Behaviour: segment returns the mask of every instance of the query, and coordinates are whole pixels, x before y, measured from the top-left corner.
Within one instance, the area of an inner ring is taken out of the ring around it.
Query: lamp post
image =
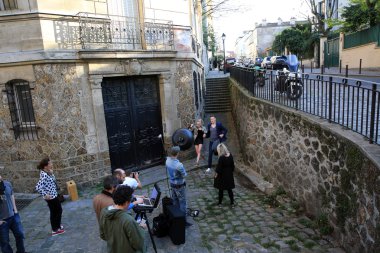
[[[226,74],[226,66],[225,51],[225,40],[226,36],[223,32],[222,37],[223,45],[224,57],[223,59],[225,60],[222,62],[224,62],[223,66],[224,74]]]

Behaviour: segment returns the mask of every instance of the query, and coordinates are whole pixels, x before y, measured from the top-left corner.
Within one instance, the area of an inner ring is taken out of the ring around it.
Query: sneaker
[[[206,171],[206,173],[209,173],[211,170],[209,167]]]
[[[54,236],[65,233],[65,230],[63,229],[59,229],[55,231],[52,231],[52,236]]]
[[[64,230],[64,226],[62,225],[60,225],[60,229],[63,230]]]

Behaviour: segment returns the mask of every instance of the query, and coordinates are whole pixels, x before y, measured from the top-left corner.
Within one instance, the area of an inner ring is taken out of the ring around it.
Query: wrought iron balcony
[[[100,15],[95,15],[88,13],[79,13],[76,17],[71,19],[63,18],[54,22],[55,37],[56,41],[61,49],[74,49],[97,50],[103,49],[110,50],[174,50],[174,39],[173,24],[171,21],[153,20],[145,20],[142,24],[135,18],[122,16]]]

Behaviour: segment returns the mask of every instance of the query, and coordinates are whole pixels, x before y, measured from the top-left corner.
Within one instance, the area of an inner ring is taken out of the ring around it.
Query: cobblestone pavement
[[[296,252],[319,252],[344,253],[342,249],[338,248],[331,237],[321,235],[319,231],[326,228],[304,216],[299,207],[298,203],[286,197],[286,193],[278,189],[274,195],[267,196],[258,190],[244,177],[236,174],[236,188],[234,192],[237,205],[234,209],[229,206],[228,196],[225,196],[222,208],[217,207],[217,190],[213,188],[213,173],[205,174],[206,161],[202,160],[200,167],[195,167],[195,159],[183,162],[189,173],[188,181],[188,208],[200,210],[200,216],[187,219],[194,225],[186,230],[186,243],[178,246],[173,245],[169,237],[159,238],[154,237],[159,253],[168,252],[188,253],[205,252],[215,253],[232,252],[240,253],[249,252],[283,252],[287,253]],[[63,203],[63,217],[62,222],[65,227],[66,233],[55,237],[50,236],[49,210],[45,202],[40,198],[36,199],[27,207],[20,212],[26,235],[25,245],[29,252],[41,253],[60,252],[80,253],[84,252],[99,253],[106,252],[105,242],[99,238],[98,226],[92,206],[92,198],[101,191],[101,184],[93,187],[79,190],[80,200],[73,202],[69,200]],[[136,194],[147,194],[155,182],[158,182],[164,196],[168,195],[165,170],[164,166],[158,166],[140,172],[140,178],[144,186],[143,190],[137,190]],[[216,115],[217,119],[221,121],[229,130],[227,143],[236,160],[241,160],[237,140],[230,113]],[[161,205],[152,213],[147,215],[150,221],[161,212]],[[154,252],[148,233],[146,231],[146,240],[149,253]],[[206,140],[205,149],[208,145]]]
[[[213,179],[212,174],[205,174],[203,169],[195,169],[189,172],[188,185],[188,207],[194,209],[199,209],[202,213],[196,218],[188,218],[194,225],[186,230],[186,244],[178,246],[172,244],[169,237],[159,238],[154,238],[159,252],[297,252],[345,252],[331,244],[329,237],[322,237],[314,227],[313,222],[304,216],[298,216],[293,202],[283,197],[278,208],[269,207],[270,198],[257,190],[241,176],[237,177],[237,188],[234,190],[237,206],[232,209],[228,204],[228,197],[223,198],[225,204],[222,208],[216,207],[217,197],[217,191],[213,187]],[[39,198],[21,212],[22,219],[26,236],[26,247],[28,251],[37,253],[52,252],[105,252],[105,243],[99,238],[97,223],[92,207],[92,197],[100,191],[101,186],[81,190],[81,199],[75,202],[67,201],[63,204],[63,223],[66,229],[66,234],[50,237],[49,211],[43,200]],[[160,166],[150,169],[153,177],[160,174],[159,184],[163,191],[163,196],[167,195],[167,186],[165,176],[164,167]],[[154,252],[147,232],[146,234],[148,252]],[[161,206],[153,213],[147,215],[150,220],[161,212]],[[151,189],[152,184],[147,184],[139,193],[145,193]],[[145,172],[145,181],[148,181],[148,172]],[[188,169],[191,166],[187,162]]]

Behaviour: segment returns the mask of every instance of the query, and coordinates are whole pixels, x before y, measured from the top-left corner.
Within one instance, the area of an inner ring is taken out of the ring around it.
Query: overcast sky
[[[243,34],[243,31],[253,29],[255,22],[261,23],[263,18],[270,22],[276,22],[279,17],[284,21],[289,21],[291,17],[295,17],[298,20],[302,20],[306,19],[307,15],[310,15],[310,11],[308,6],[305,2],[305,0],[230,0],[229,4],[232,10],[240,6],[239,11],[224,12],[214,19],[214,28],[219,38],[223,32],[226,34],[226,51],[233,51],[236,39]]]

